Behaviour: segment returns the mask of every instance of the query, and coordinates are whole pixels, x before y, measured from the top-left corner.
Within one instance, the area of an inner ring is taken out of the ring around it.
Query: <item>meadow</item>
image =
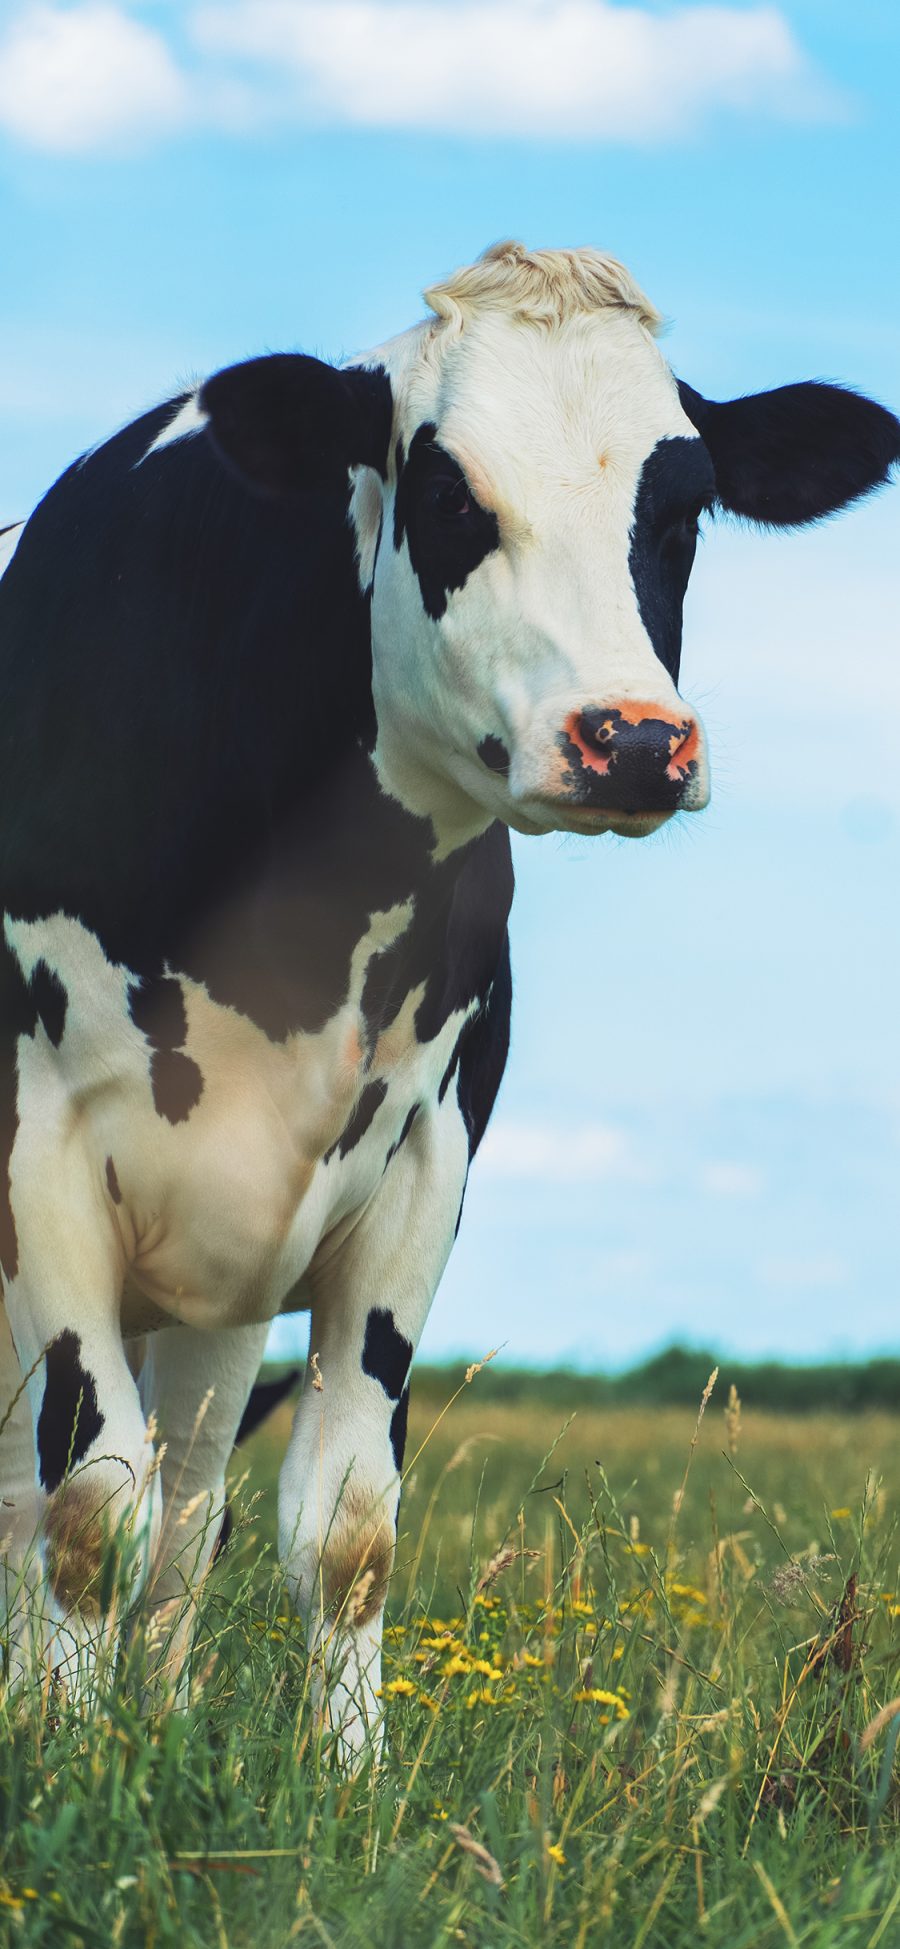
[[[236,1461],[235,1536],[202,1591],[188,1704],[141,1707],[147,1625],[135,1617],[126,1654],[105,1672],[93,1711],[72,1708],[53,1686],[0,1703],[0,1940],[25,1945],[279,1949],[289,1943],[392,1949],[557,1944],[577,1949],[777,1949],[895,1949],[900,1942],[900,1803],[894,1782],[900,1684],[900,1574],[896,1517],[900,1487],[900,1419],[886,1412],[782,1414],[741,1406],[721,1383],[691,1406],[565,1404],[552,1380],[507,1399],[488,1369],[471,1377],[432,1374],[414,1391],[397,1563],[388,1609],[384,1689],[387,1741],[383,1765],[346,1780],[335,1771],[311,1706],[303,1633],[286,1611],[274,1553],[275,1482],[290,1416],[282,1407]]]

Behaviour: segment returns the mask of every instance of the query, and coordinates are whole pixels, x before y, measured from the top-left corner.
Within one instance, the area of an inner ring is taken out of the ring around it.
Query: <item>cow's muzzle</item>
[[[564,795],[573,805],[630,814],[669,813],[682,809],[699,809],[708,798],[704,740],[701,725],[688,709],[662,713],[659,706],[628,701],[618,705],[591,707],[570,713],[558,738],[562,759],[560,783]]]

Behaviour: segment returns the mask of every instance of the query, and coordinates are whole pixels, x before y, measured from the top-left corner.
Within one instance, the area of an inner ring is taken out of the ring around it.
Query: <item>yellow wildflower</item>
[[[453,1654],[442,1668],[442,1676],[449,1677],[460,1675],[468,1675],[472,1668],[470,1659],[464,1655]]]
[[[403,1677],[398,1677],[388,1682],[382,1689],[382,1696],[388,1697],[397,1696],[409,1696],[415,1693],[416,1687],[412,1681]]]
[[[566,1858],[562,1848],[556,1843],[547,1845],[547,1853],[550,1859],[561,1866],[566,1864]]]
[[[852,1516],[850,1507],[838,1507],[832,1509],[830,1512],[832,1519],[841,1520],[848,1519]]]
[[[624,1700],[619,1694],[597,1687],[590,1687],[577,1690],[573,1695],[575,1703],[588,1702],[605,1704],[615,1708],[620,1718],[625,1719],[630,1716],[629,1709]]]
[[[674,1582],[668,1583],[667,1588],[670,1594],[692,1599],[695,1604],[706,1605],[707,1601],[705,1594],[689,1584]]]

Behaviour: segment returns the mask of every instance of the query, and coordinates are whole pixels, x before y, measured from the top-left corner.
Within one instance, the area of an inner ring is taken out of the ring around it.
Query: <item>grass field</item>
[[[398,1560],[389,1606],[385,1688],[388,1740],[383,1768],[344,1782],[328,1764],[310,1705],[302,1633],[286,1615],[273,1552],[275,1478],[289,1419],[283,1409],[251,1444],[235,1539],[204,1591],[189,1707],[142,1713],[137,1700],[145,1647],[140,1626],[92,1715],[77,1714],[54,1692],[4,1704],[0,1729],[0,1939],[14,1944],[279,1949],[287,1943],[418,1949],[418,1945],[616,1945],[616,1949],[762,1949],[787,1944],[827,1949],[896,1949],[900,1941],[900,1856],[893,1760],[900,1719],[885,1713],[900,1686],[900,1573],[895,1515],[900,1489],[900,1421],[885,1414],[794,1417],[730,1411],[714,1389],[692,1451],[698,1409],[580,1408],[570,1426],[553,1395],[526,1404],[480,1400],[478,1375],[442,1417],[437,1380],[414,1396]]]

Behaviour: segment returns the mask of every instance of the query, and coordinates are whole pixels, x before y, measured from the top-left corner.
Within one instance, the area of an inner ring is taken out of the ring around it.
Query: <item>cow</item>
[[[708,802],[709,766],[703,723],[678,690],[682,608],[702,516],[721,510],[775,528],[815,522],[884,483],[900,454],[899,420],[852,390],[810,382],[717,404],[674,376],[657,343],[660,317],[623,265],[596,250],[536,251],[505,243],[426,292],[429,317],[360,360],[337,368],[296,352],[249,359],[145,414],[73,463],[23,524],[0,537],[0,1146],[0,1263],[3,1285],[0,1463],[9,1675],[22,1683],[38,1658],[87,1691],[115,1615],[102,1574],[112,1525],[129,1550],[129,1590],[172,1617],[201,1583],[223,1514],[225,1470],[275,1315],[308,1309],[311,1353],[279,1482],[279,1545],[290,1599],[306,1620],[324,1723],[345,1760],[378,1750],[381,1618],[392,1564],[413,1354],[460,1222],[467,1175],[491,1113],[507,1057],[511,995],[507,921],[513,893],[509,832],[644,835]]]

